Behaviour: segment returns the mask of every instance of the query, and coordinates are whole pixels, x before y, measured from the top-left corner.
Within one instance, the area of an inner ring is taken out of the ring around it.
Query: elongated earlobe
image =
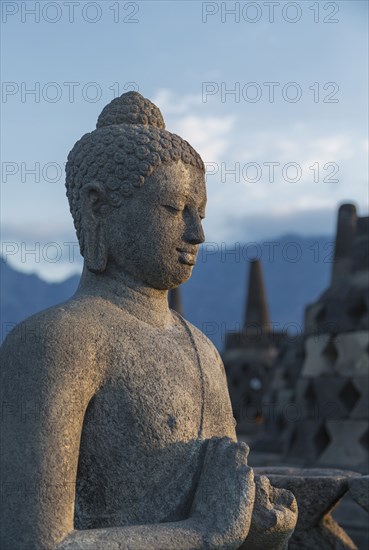
[[[84,245],[83,254],[88,270],[97,273],[101,273],[105,271],[107,263],[107,259],[108,253],[106,239],[106,220],[103,214],[102,207],[105,202],[106,192],[104,186],[98,182],[92,182],[83,187],[83,210],[82,223],[84,239]]]

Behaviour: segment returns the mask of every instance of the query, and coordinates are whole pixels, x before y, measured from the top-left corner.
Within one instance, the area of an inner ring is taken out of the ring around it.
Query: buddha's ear
[[[99,182],[92,182],[83,186],[81,190],[82,209],[83,213],[82,218],[82,227],[84,240],[83,253],[87,268],[94,273],[101,273],[106,269],[108,251],[106,239],[106,215],[104,211],[106,208],[106,190],[104,185]]]

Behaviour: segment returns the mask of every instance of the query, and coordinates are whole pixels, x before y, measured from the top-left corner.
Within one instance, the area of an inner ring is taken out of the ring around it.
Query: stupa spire
[[[245,310],[244,324],[245,328],[250,328],[254,327],[258,330],[268,331],[269,326],[269,317],[267,303],[264,286],[261,264],[259,260],[252,260],[250,263],[247,299]]]
[[[332,283],[334,283],[343,276],[350,274],[351,264],[352,247],[356,231],[357,221],[356,205],[346,203],[341,205],[338,212],[336,236],[334,255],[334,261],[332,271]]]

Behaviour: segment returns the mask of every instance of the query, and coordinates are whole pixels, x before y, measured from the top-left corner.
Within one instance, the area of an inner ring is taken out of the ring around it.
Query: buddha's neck
[[[89,295],[98,296],[109,301],[140,320],[161,328],[168,328],[174,325],[174,320],[168,305],[168,291],[152,288],[142,281],[138,281],[125,272],[118,272],[112,269],[108,269],[101,274],[97,274],[93,273],[84,265],[80,283],[75,296]]]

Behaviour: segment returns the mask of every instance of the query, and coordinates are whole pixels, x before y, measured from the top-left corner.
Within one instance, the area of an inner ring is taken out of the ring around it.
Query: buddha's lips
[[[197,251],[182,249],[177,248],[177,251],[180,253],[179,260],[182,263],[190,266],[194,266],[196,262],[197,252]]]

